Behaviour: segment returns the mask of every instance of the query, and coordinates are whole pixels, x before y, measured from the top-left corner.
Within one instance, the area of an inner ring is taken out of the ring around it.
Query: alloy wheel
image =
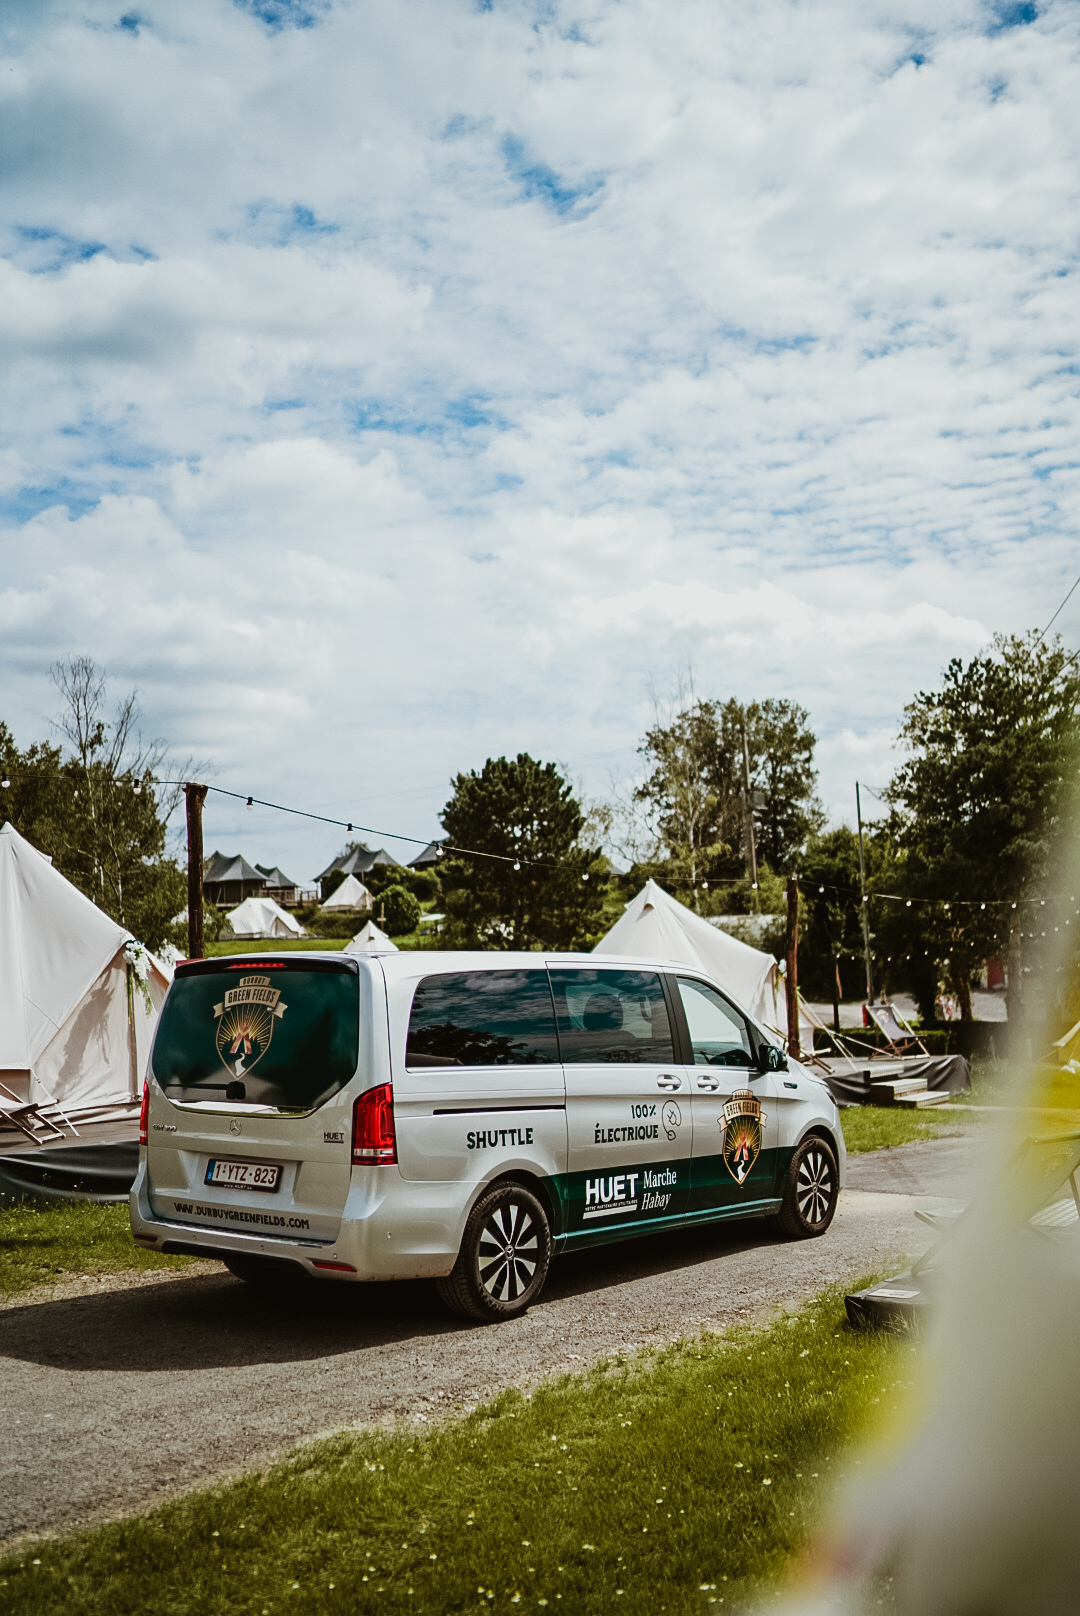
[[[510,1199],[495,1208],[484,1222],[480,1235],[478,1250],[480,1283],[488,1295],[501,1302],[515,1302],[530,1286],[538,1269],[541,1249],[538,1229],[528,1208]]]
[[[796,1199],[799,1211],[808,1224],[815,1225],[821,1222],[828,1213],[832,1198],[833,1180],[831,1163],[822,1150],[812,1148],[803,1156],[798,1168],[796,1191]]]

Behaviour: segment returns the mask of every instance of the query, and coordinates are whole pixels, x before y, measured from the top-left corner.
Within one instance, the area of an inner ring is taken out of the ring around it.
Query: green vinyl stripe
[[[562,1235],[556,1239],[557,1250],[578,1250],[627,1239],[643,1237],[654,1232],[671,1232],[682,1228],[697,1227],[715,1222],[736,1221],[744,1218],[771,1215],[779,1211],[781,1203],[778,1197],[767,1199],[648,1219],[593,1228],[585,1227]]]

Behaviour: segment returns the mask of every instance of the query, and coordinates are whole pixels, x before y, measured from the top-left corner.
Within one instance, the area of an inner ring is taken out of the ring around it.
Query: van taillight
[[[148,1083],[144,1080],[139,1122],[139,1145],[148,1145],[149,1090]]]
[[[391,1085],[384,1084],[367,1091],[357,1098],[354,1109],[352,1157],[353,1164],[395,1164],[397,1159]]]

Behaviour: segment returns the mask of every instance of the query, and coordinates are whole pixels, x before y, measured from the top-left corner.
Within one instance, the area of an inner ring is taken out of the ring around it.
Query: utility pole
[[[203,861],[202,809],[207,793],[207,786],[188,782],[185,787],[188,854],[188,958],[204,958],[203,895]]]
[[[796,877],[789,877],[787,883],[786,960],[786,975],[785,979],[788,1029],[788,1054],[796,1060],[800,1060],[797,969],[798,931],[798,882]]]
[[[741,724],[744,770],[744,789],[747,837],[753,895],[753,905],[755,914],[759,911],[758,874],[756,855],[756,848],[750,780],[748,748],[745,724]]]
[[[873,976],[869,926],[868,903],[866,891],[863,837],[863,824],[861,814],[860,782],[856,781],[856,792],[861,908],[866,977],[866,995],[868,1004],[873,1002]]]

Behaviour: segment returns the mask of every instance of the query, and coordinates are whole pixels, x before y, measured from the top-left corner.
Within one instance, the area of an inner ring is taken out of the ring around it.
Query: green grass
[[[0,1296],[17,1294],[71,1275],[114,1273],[129,1270],[186,1266],[192,1259],[164,1255],[138,1247],[131,1236],[127,1205],[45,1201],[0,1208]]]
[[[0,1601],[9,1616],[125,1616],[131,1612],[163,1616],[356,1616],[502,1609],[687,1613],[738,1605],[783,1573],[853,1460],[844,1450],[873,1420],[906,1398],[914,1361],[912,1343],[846,1326],[838,1290],[763,1330],[704,1336],[546,1384],[530,1396],[511,1390],[466,1418],[426,1432],[343,1434],[306,1447],[271,1470],[177,1500],[144,1516],[32,1547],[0,1564]]]
[[[841,1124],[848,1153],[861,1153],[937,1137],[945,1119],[937,1116],[932,1124],[924,1113],[900,1109],[871,1106],[850,1106],[840,1111]]]

